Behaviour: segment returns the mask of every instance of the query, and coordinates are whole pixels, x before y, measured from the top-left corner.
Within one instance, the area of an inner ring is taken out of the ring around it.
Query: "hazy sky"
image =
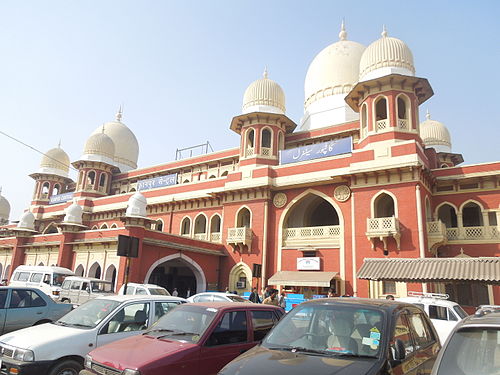
[[[349,39],[367,45],[379,38],[384,23],[390,35],[404,40],[413,52],[418,76],[428,78],[436,94],[420,108],[422,120],[428,108],[433,118],[446,124],[452,135],[453,151],[464,154],[465,165],[499,160],[500,92],[500,1],[456,1],[196,1],[104,0],[24,1],[0,1],[0,129],[42,151],[52,149],[60,141],[73,162],[81,155],[85,141],[95,128],[104,122],[113,120],[119,105],[124,104],[123,122],[135,133],[140,145],[139,168],[175,160],[175,150],[209,141],[215,151],[239,146],[238,136],[229,129],[231,118],[240,114],[243,94],[247,86],[261,76],[265,65],[269,69],[269,77],[283,86],[286,96],[287,115],[298,124],[303,113],[304,80],[307,69],[314,56],[329,44],[337,41],[341,20],[345,18]],[[28,175],[38,170],[41,155],[0,134],[0,184],[3,194],[11,203],[11,220],[17,220],[31,200],[34,182]]]

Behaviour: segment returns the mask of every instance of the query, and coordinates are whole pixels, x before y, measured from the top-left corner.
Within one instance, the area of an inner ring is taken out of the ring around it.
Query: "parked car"
[[[422,310],[410,304],[393,301],[356,298],[326,298],[304,302],[288,312],[259,345],[238,357],[223,368],[218,375],[274,375],[281,374],[294,375],[313,374],[317,375],[406,374],[416,375],[430,372],[440,348],[439,339],[429,319]]]
[[[0,287],[0,334],[3,334],[27,327],[53,321],[58,319],[73,309],[72,305],[56,303],[40,289],[34,288],[12,287]]]
[[[66,268],[53,266],[33,266],[21,265],[16,268],[13,273],[9,283],[10,286],[21,287],[32,287],[40,289],[54,300],[58,300],[61,287],[65,277],[74,275],[74,272]]]
[[[203,292],[194,295],[186,299],[190,302],[243,302],[252,303],[252,302],[238,295],[230,293],[216,292]]]
[[[164,296],[119,296],[118,295],[93,298],[54,322],[23,329],[0,337],[1,368],[0,372],[5,374],[34,375],[46,374],[51,375],[76,375],[82,369],[85,356],[92,349],[117,340],[142,333],[169,310],[177,305],[185,302],[183,298]]]
[[[131,283],[127,283],[127,288],[126,295],[162,295],[169,296],[171,295],[168,290],[160,286],[153,284],[145,284]],[[125,285],[122,285],[117,294],[124,294],[125,289]]]
[[[82,371],[80,375],[121,374],[159,375],[164,374],[187,375],[203,375],[216,374],[223,366],[234,358],[257,344],[283,315],[284,311],[280,307],[257,304],[238,304],[227,302],[208,302],[182,305],[166,314],[145,334],[106,345],[90,352],[85,361],[86,370]]]
[[[478,310],[475,314],[468,317],[457,324],[446,341],[438,356],[433,368],[431,375],[469,375],[496,374],[500,374],[500,310],[496,307],[488,306]]]
[[[60,297],[61,302],[73,303],[79,305],[91,299],[101,296],[114,294],[113,289],[113,282],[88,277],[72,276],[67,276],[61,286]]]
[[[443,345],[446,339],[458,322],[468,315],[458,303],[448,300],[448,294],[431,293],[413,292],[409,292],[407,297],[396,299],[399,301],[411,303],[419,307],[427,313],[431,320],[439,336],[441,345]]]

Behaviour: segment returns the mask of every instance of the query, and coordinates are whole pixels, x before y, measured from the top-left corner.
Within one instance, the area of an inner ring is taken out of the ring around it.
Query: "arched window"
[[[156,226],[156,230],[159,231],[163,231],[164,224],[162,220],[160,218],[158,221],[157,219]]]
[[[52,195],[58,195],[60,192],[60,186],[59,184],[55,184],[53,190]]]
[[[207,221],[205,216],[201,214],[196,217],[194,227],[194,232],[195,234],[206,233],[206,225]]]
[[[108,229],[108,225],[105,223],[101,225],[100,229]]]
[[[217,178],[215,177],[217,176],[213,174],[211,175],[210,175],[209,179]]]
[[[269,148],[273,147],[272,146],[272,132],[268,129],[266,128],[262,130],[262,147]]]
[[[116,273],[116,268],[114,265],[110,265],[106,270],[104,279],[107,281],[111,281],[111,282],[114,288],[115,285],[117,272]]]
[[[96,175],[95,171],[90,171],[87,175],[87,187],[90,188],[94,188],[95,181]]]
[[[462,212],[463,226],[466,227],[472,227],[483,226],[483,218],[481,208],[479,205],[473,202],[469,202],[462,208]]]
[[[91,230],[97,230],[98,229],[97,225],[93,225],[95,226],[92,226]]]
[[[185,236],[189,236],[190,234],[190,229],[191,221],[189,217],[186,217],[182,220],[181,225],[181,235]]]
[[[406,130],[410,130],[409,111],[410,107],[409,103],[409,99],[404,95],[399,95],[397,98],[397,113],[398,123],[397,125],[399,129]]]
[[[440,206],[438,210],[438,215],[437,215],[439,220],[444,223],[447,228],[456,228],[457,226],[457,217],[456,213],[455,208],[448,204],[443,204],[445,205]]]
[[[308,194],[295,203],[287,215],[287,219],[285,223],[286,228],[316,227],[323,226],[332,226],[339,225],[339,217],[335,208],[327,201],[323,198],[315,194]]]
[[[188,183],[191,181],[188,179],[186,179],[182,182],[184,183]]]
[[[221,174],[221,177],[226,176],[228,175],[228,171],[227,170],[225,171]]]
[[[254,146],[254,134],[255,134],[253,129],[249,129],[247,133],[247,148],[253,148]]]
[[[379,97],[375,102],[375,114],[376,126],[376,130],[379,131],[383,130],[389,127],[388,119],[387,114],[387,100],[383,97]]]
[[[110,228],[113,229],[119,228],[118,227],[116,223],[115,223],[113,223]]]
[[[367,111],[367,107],[366,103],[362,105],[361,112],[361,137],[363,138],[367,136],[368,132],[368,122]]]
[[[42,196],[43,198],[47,198],[48,196],[50,186],[48,182],[45,182],[42,186]]]
[[[250,228],[251,226],[251,213],[248,208],[245,207],[241,209],[240,210],[237,215],[237,227],[245,227]]]
[[[220,216],[216,214],[211,219],[210,229],[211,233],[220,233],[221,231],[221,218]]]
[[[100,175],[99,182],[99,186],[100,188],[104,188],[106,185],[106,180],[107,178],[106,173],[101,173]]]
[[[385,193],[382,193],[375,199],[374,204],[374,212],[375,218],[391,217],[395,216],[395,204],[393,198],[389,195]]]
[[[50,223],[45,229],[43,232],[45,234],[52,234],[59,233],[57,226],[53,223]]]

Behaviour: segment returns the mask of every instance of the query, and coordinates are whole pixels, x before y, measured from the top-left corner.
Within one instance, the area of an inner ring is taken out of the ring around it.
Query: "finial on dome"
[[[122,107],[122,105],[120,104],[118,112],[116,114],[116,120],[117,122],[121,122],[123,112]]]
[[[60,150],[61,146],[61,138],[58,143],[58,147]]]
[[[383,30],[381,34],[382,37],[387,37],[388,34],[387,31],[385,24],[383,26]]]
[[[267,79],[268,77],[268,71],[267,66],[265,66],[263,74],[263,78]]]
[[[0,197],[2,192],[2,187],[0,185]]]
[[[106,133],[105,132],[105,125],[107,124],[103,123],[102,128],[102,134]]]
[[[339,38],[342,42],[343,41],[347,39],[347,33],[345,29],[345,23],[344,19],[342,19],[341,28],[341,30],[339,34]]]
[[[429,111],[427,108],[426,115],[426,120],[430,120],[431,118],[431,116]]]

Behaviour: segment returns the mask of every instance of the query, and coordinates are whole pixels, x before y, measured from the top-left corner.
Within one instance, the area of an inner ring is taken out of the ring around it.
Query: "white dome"
[[[70,161],[69,157],[63,149],[59,146],[56,148],[54,148],[46,152],[42,157],[39,168],[38,173],[51,174],[63,177],[68,177]]]
[[[0,225],[4,225],[4,224],[8,223],[9,218],[10,214],[10,210],[11,208],[9,203],[6,198],[1,195],[1,188],[0,191]]]
[[[34,214],[29,211],[25,211],[22,215],[17,225],[17,228],[21,229],[25,229],[29,230],[34,231],[34,225],[35,219]]]
[[[139,192],[137,192],[129,198],[127,207],[126,212],[126,217],[147,217],[146,206],[147,208],[147,201],[143,194]]]
[[[108,122],[96,129],[92,134],[98,134],[103,132],[103,126],[104,128],[104,133],[112,139],[115,147],[114,164],[116,166],[123,172],[129,171],[137,168],[137,164],[139,151],[139,147],[138,142],[133,132],[125,125],[121,121],[121,110],[117,113],[117,117],[116,121]]]
[[[82,224],[82,222],[83,208],[75,202],[71,205],[66,208],[65,212],[65,216],[63,220],[65,223],[76,224]]]
[[[438,152],[451,152],[451,137],[449,132],[447,128],[443,123],[430,119],[430,115],[428,111],[426,115],[426,120],[420,124],[420,136],[425,146],[434,148]]]
[[[265,70],[262,78],[259,79],[251,83],[246,90],[244,94],[242,110],[243,114],[254,112],[264,112],[284,114],[286,109],[285,104],[285,95],[283,89],[274,81],[268,78],[267,70]]]
[[[334,95],[349,93],[359,79],[359,66],[360,60],[365,48],[362,44],[352,41],[347,40],[347,34],[343,22],[339,36],[340,40],[328,46],[324,49],[314,58],[309,67],[306,75],[304,87],[305,95],[305,109],[312,103],[322,98]]]
[[[367,47],[361,58],[359,72],[360,70],[360,81],[364,81],[380,77],[391,74],[400,74],[414,76],[415,70],[412,52],[406,44],[399,39],[387,36],[387,32],[384,26],[384,30],[382,33],[382,37],[371,44]]]
[[[93,133],[88,139],[84,147],[84,151],[81,160],[87,160],[103,162],[114,165],[115,145],[113,141],[109,136],[102,132],[95,134]]]

